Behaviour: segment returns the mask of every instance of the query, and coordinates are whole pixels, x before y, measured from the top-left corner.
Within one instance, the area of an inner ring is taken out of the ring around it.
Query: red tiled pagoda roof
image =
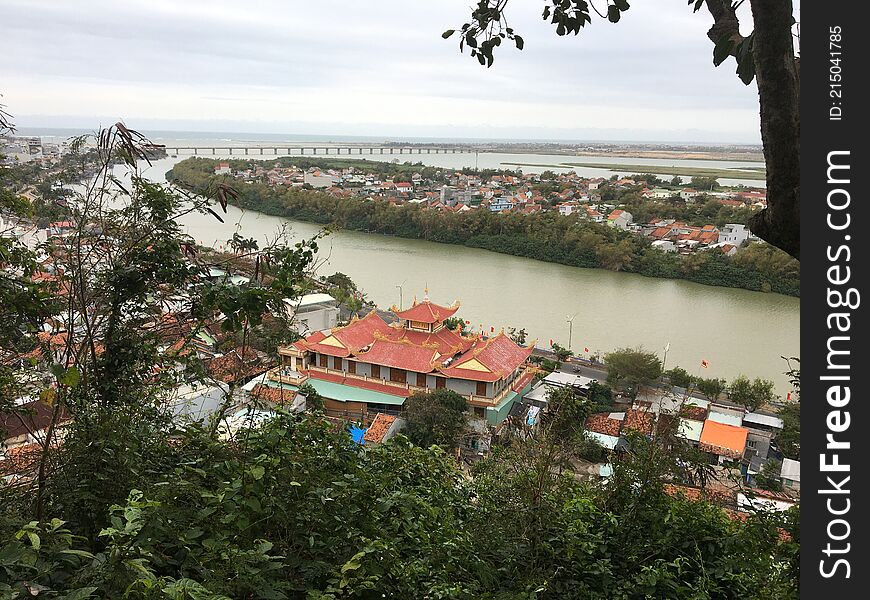
[[[350,386],[359,388],[407,398],[411,395],[411,391],[407,388],[377,382],[370,380],[365,380],[358,378],[335,373],[326,373],[311,369],[306,374],[311,378]]]
[[[301,350],[310,350],[329,355],[340,357],[347,357],[370,345],[376,340],[376,332],[388,337],[391,327],[373,311],[364,317],[352,320],[348,325],[332,329],[329,335],[317,331],[294,345]],[[322,342],[332,336],[342,344],[340,345],[330,345]]]
[[[533,345],[526,347],[520,346],[502,332],[491,339],[476,341],[472,347],[448,366],[440,369],[445,376],[478,381],[496,381],[506,376],[524,363],[533,350]]]
[[[467,351],[474,344],[474,339],[465,337],[455,331],[445,328],[440,329],[433,333],[411,330],[394,326],[389,338],[395,340],[407,340],[416,345],[436,348],[439,353],[445,357],[453,356],[461,352]]]
[[[397,311],[393,311],[400,319],[426,323],[434,323],[441,322],[450,317],[459,309],[459,301],[455,302],[452,306],[448,307],[443,306],[433,303],[428,300],[425,300],[419,303],[415,301],[409,309]]]
[[[421,373],[428,373],[434,369],[438,353],[435,348],[417,345],[407,340],[403,341],[395,341],[383,339],[377,339],[368,351],[357,354],[359,359],[370,363],[389,367],[393,367]]]

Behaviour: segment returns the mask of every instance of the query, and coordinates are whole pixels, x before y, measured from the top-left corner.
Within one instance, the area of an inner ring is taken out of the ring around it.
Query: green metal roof
[[[509,412],[515,401],[519,399],[531,389],[533,381],[531,381],[518,392],[509,392],[496,407],[488,407],[486,413],[488,423],[492,425],[497,425],[501,423],[506,419]]]
[[[405,402],[406,398],[402,396],[397,396],[380,392],[312,378],[310,378],[306,381],[322,396],[328,399],[345,402],[359,402],[401,405]]]

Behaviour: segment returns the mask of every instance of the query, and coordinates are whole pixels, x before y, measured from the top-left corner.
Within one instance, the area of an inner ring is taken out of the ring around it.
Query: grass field
[[[732,179],[740,179],[764,181],[766,177],[765,167],[719,168],[701,167],[665,166],[624,164],[616,164],[576,162],[564,162],[556,164],[545,164],[505,162],[500,164],[513,167],[532,166],[537,167],[564,168],[579,167],[604,169],[614,172],[637,174],[650,173],[658,175],[676,175],[686,177],[710,177]]]

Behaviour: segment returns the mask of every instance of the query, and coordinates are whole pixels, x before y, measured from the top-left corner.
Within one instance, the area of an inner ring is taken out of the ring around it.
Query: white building
[[[618,209],[612,211],[607,217],[609,225],[626,231],[633,221],[633,215],[627,211]]]
[[[785,457],[783,460],[780,477],[785,488],[789,489],[800,490],[800,462]]]
[[[739,246],[745,242],[750,237],[750,233],[747,227],[742,224],[726,224],[719,232],[718,243],[727,243],[735,246]]]
[[[558,210],[560,215],[564,216],[568,216],[580,210],[580,203],[573,201],[569,201],[557,205]]]
[[[304,336],[314,332],[333,328],[337,325],[340,311],[337,301],[328,294],[322,293],[306,294],[297,300],[285,299],[285,304],[289,307],[298,332]]]
[[[665,252],[676,252],[677,248],[673,242],[668,240],[657,240],[651,243],[652,246],[661,250]]]

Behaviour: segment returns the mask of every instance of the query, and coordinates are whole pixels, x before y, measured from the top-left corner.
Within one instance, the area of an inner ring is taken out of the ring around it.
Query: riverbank
[[[684,257],[652,247],[647,239],[612,227],[560,215],[553,211],[528,215],[494,213],[487,210],[474,210],[462,213],[445,213],[426,209],[417,204],[393,205],[385,201],[335,197],[319,191],[271,186],[260,183],[247,183],[237,186],[239,194],[234,203],[241,208],[265,214],[368,233],[377,233],[484,249],[505,254],[571,266],[634,273],[649,277],[684,280],[707,285],[777,293],[790,296],[800,296],[799,273],[796,263],[769,245],[753,245],[731,258],[718,251],[707,251]],[[214,177],[211,172],[216,161],[197,159],[178,162],[170,175],[193,189],[202,189],[224,179]]]

